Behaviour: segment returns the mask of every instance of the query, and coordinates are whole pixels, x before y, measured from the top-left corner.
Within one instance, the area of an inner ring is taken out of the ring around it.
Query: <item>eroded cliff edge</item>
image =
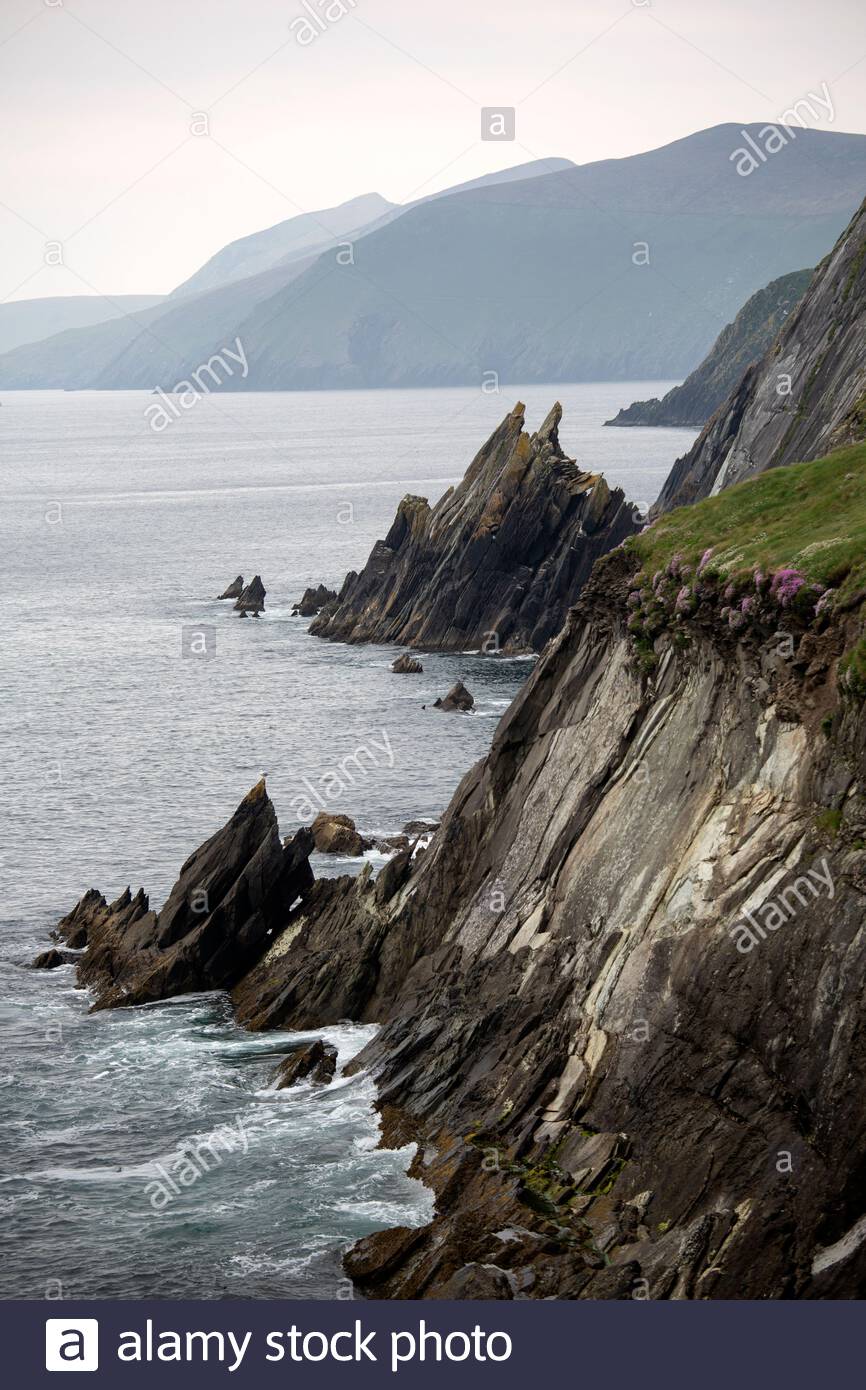
[[[601,475],[585,472],[561,450],[558,433],[562,410],[557,402],[538,431],[530,436],[525,430],[525,408],[519,402],[479,451],[459,485],[447,491],[432,509],[423,497],[404,497],[386,539],[377,542],[362,572],[348,574],[336,601],[325,606],[309,627],[314,635],[347,642],[392,642],[425,649],[536,652],[557,632],[596,560],[639,528],[635,515],[620,489],[611,490]]]

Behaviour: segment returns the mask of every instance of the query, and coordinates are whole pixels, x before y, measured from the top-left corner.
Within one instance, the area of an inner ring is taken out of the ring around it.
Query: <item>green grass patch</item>
[[[647,582],[677,554],[695,570],[706,550],[712,548],[711,569],[731,580],[759,568],[768,573],[789,567],[798,569],[809,581],[833,589],[836,603],[866,587],[866,443],[857,443],[814,461],[774,469],[704,500],[661,517],[648,531],[627,541],[627,546],[639,559]],[[866,680],[866,651],[862,660]]]

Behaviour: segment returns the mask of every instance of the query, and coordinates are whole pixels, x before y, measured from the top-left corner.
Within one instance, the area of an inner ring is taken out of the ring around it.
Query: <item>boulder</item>
[[[316,850],[321,853],[346,855],[355,857],[363,854],[365,842],[357,831],[354,822],[350,817],[322,810],[315,818],[312,824],[311,831]]]
[[[223,593],[218,596],[219,600],[234,599],[239,599],[243,591],[244,585],[243,576],[239,574],[233,582],[229,585]]]
[[[306,1079],[313,1084],[327,1084],[334,1078],[337,1062],[337,1051],[334,1046],[318,1039],[295,1050],[281,1063],[276,1076],[276,1089],[284,1089],[292,1086]]]
[[[421,662],[409,656],[408,653],[404,653],[393,661],[391,668],[391,672],[399,674],[415,674],[423,672],[423,666]]]
[[[458,680],[444,698],[439,698],[434,703],[433,708],[446,712],[470,712],[474,705],[474,698],[464,685],[462,680]]]
[[[319,584],[317,588],[307,587],[301,599],[293,608],[293,615],[304,617],[313,617],[326,605],[338,599],[336,591],[327,589],[323,584]]]
[[[33,962],[33,969],[54,969],[66,964],[73,963],[79,959],[74,951],[63,951],[56,948],[51,948],[37,955]]]
[[[234,606],[237,612],[258,614],[264,611],[266,591],[259,575],[255,575],[253,579],[240,593]]]

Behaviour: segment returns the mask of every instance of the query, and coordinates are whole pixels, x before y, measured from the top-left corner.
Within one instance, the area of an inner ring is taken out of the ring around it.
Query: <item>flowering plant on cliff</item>
[[[761,641],[778,627],[781,609],[807,624],[821,617],[831,605],[820,584],[809,583],[801,570],[791,566],[768,572],[760,566],[734,574],[725,574],[710,566],[713,549],[707,548],[696,566],[686,563],[682,554],[674,554],[663,568],[650,575],[641,572],[633,580],[634,587],[627,596],[630,613],[629,629],[648,655],[657,637],[668,628],[679,627],[684,640],[681,625],[695,618],[715,623],[731,632],[743,634],[751,628]]]
[[[781,607],[788,607],[806,582],[805,577],[800,571],[794,568],[787,568],[777,571],[773,577],[770,588],[771,595]]]

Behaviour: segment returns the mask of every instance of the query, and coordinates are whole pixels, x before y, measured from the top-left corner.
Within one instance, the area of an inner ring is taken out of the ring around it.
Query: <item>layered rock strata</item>
[[[450,488],[433,508],[421,497],[405,496],[386,539],[377,542],[362,572],[348,574],[336,603],[326,606],[309,628],[317,636],[348,642],[392,642],[415,648],[517,652],[539,651],[559,629],[596,559],[638,529],[633,512],[620,489],[611,490],[600,475],[584,472],[561,449],[558,432],[562,411],[557,403],[539,430],[531,436],[524,431],[524,405],[518,404],[487,441],[456,488]]]

